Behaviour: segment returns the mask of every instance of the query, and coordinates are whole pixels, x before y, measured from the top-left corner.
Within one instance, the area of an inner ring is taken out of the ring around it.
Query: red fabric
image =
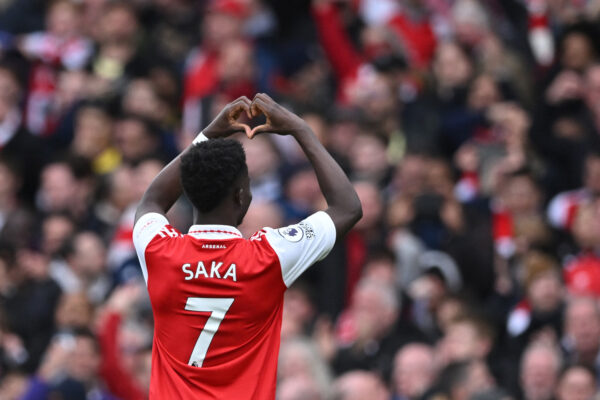
[[[197,98],[201,98],[211,94],[217,89],[219,80],[217,71],[218,53],[209,51],[199,51],[189,62],[184,78],[184,102],[190,99]]]
[[[577,295],[591,295],[600,297],[600,257],[592,253],[586,253],[581,255],[567,265],[564,274],[566,285],[570,292]]]
[[[389,27],[399,36],[406,51],[408,60],[412,66],[419,68],[427,68],[434,54],[437,43],[435,35],[431,27],[429,20],[413,21],[402,14],[397,14],[388,23]]]
[[[513,221],[512,217],[509,213],[505,211],[498,210],[493,212],[492,218],[493,228],[493,237],[496,242],[499,240],[509,238],[513,238],[514,234],[513,225]]]
[[[121,225],[117,230],[113,238],[113,242],[124,242],[128,244],[131,244],[132,238],[133,228],[129,226],[125,226]]]
[[[462,175],[459,181],[464,181],[476,191],[478,191],[479,187],[479,176],[477,172],[475,171],[466,171],[462,173]]]
[[[33,133],[44,136],[51,134],[54,130],[57,124],[56,119],[57,116],[52,114],[52,103],[55,95],[56,87],[56,73],[53,67],[39,62],[32,65],[30,76],[28,95],[25,111],[25,122],[28,129]]]
[[[232,84],[225,85],[220,87],[220,92],[226,96],[227,101],[232,101],[242,96],[245,96],[249,98],[253,98],[257,91],[257,89],[253,82],[247,81],[243,81]]]
[[[357,334],[357,330],[355,321],[351,312],[344,310],[340,315],[337,321],[335,328],[335,334],[336,340],[338,344],[343,346],[347,346],[351,344],[355,341]]]
[[[319,36],[319,40],[332,67],[337,79],[340,84],[339,100],[343,102],[346,100],[344,94],[344,88],[352,81],[356,78],[359,69],[364,61],[361,55],[357,52],[344,29],[338,10],[334,5],[330,5],[322,6],[313,8],[313,14]]]
[[[529,18],[528,25],[530,30],[535,28],[546,27],[548,26],[548,19],[546,15],[540,14],[534,14],[529,16]]]
[[[117,341],[118,330],[121,323],[121,316],[116,313],[112,313],[106,316],[103,324],[98,335],[101,349],[102,361],[101,359],[100,373],[111,393],[122,399],[131,400],[143,400],[148,398],[142,389],[137,384],[134,378],[122,367],[119,355],[120,350]]]
[[[571,229],[575,220],[575,218],[579,209],[579,203],[572,202],[567,205],[567,209],[566,226],[567,229]]]
[[[148,290],[153,307],[155,325],[153,345],[150,399],[275,399],[277,364],[285,286],[279,258],[267,240],[256,234],[253,240],[238,238],[214,240],[198,239],[188,235],[183,236],[168,224],[163,230],[170,234],[157,234],[147,246],[144,254],[148,275]],[[188,364],[198,344],[207,343],[202,336],[210,318],[214,319],[217,312],[221,315],[220,324],[212,328],[213,335],[206,345],[200,367]],[[221,263],[220,278],[213,276],[213,266]],[[226,277],[233,264],[236,271],[236,278]],[[204,305],[190,307],[191,302],[201,301]],[[227,307],[216,302],[231,301]]]
[[[239,18],[244,17],[247,13],[247,8],[241,1],[233,0],[213,0],[209,7],[209,11],[222,13],[231,15]]]
[[[365,241],[361,234],[356,231],[352,231],[347,234],[346,241],[347,274],[346,285],[346,305],[350,304],[350,301],[355,287],[360,279],[363,267],[366,261],[367,255],[367,249]]]

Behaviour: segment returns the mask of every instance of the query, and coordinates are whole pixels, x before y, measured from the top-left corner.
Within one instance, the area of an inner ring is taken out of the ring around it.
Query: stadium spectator
[[[279,385],[286,385],[286,381],[294,380],[302,377],[310,382],[314,389],[321,398],[326,398],[330,388],[332,379],[330,370],[324,359],[320,355],[316,347],[310,342],[305,339],[297,338],[291,338],[282,343],[279,359],[278,370],[278,379]]]
[[[387,389],[379,377],[374,373],[363,371],[349,371],[337,378],[333,385],[333,398],[337,400],[357,400],[365,398],[370,398],[374,400],[386,400],[389,396]]]
[[[429,399],[438,397],[447,399],[458,400],[462,400],[472,398],[487,391],[494,389],[495,383],[485,363],[480,360],[467,360],[463,361],[450,363],[440,371],[438,378],[429,392],[425,394],[424,398]]]
[[[559,351],[550,344],[533,342],[524,350],[520,366],[520,382],[522,393],[522,398],[529,400],[545,400],[552,399],[554,395],[554,391],[562,365],[562,358]]]
[[[540,334],[549,334],[556,340],[562,336],[563,304],[564,291],[558,263],[548,255],[533,251],[525,254],[523,258],[525,296],[511,311],[507,320],[507,330],[510,337],[514,339],[514,345],[517,346],[516,353],[520,354],[533,337]]]
[[[425,344],[415,343],[409,343],[400,348],[395,356],[393,374],[393,388],[394,400],[411,399],[419,399],[432,384],[436,377],[437,373],[437,369],[434,358],[435,356],[433,348]]]
[[[564,325],[564,336],[561,342],[566,354],[565,359],[571,363],[576,363],[593,368],[596,366],[598,353],[600,348],[600,341],[598,333],[600,329],[600,314],[598,310],[598,306],[593,298],[578,298],[576,297],[568,302],[565,312]]]
[[[85,398],[89,396],[94,396],[103,400],[112,400],[116,398],[102,388],[102,384],[98,377],[98,371],[100,363],[100,355],[97,340],[89,331],[81,330],[74,333],[56,337],[49,347],[40,366],[36,377],[31,379],[22,399],[26,400],[43,399],[50,399],[54,396],[73,398]]]
[[[559,378],[559,381],[557,386],[556,397],[559,400],[579,400],[593,397],[597,389],[596,378],[591,370],[581,366],[575,365],[565,369]]]
[[[128,302],[124,312],[113,312],[110,295],[144,279],[131,239],[136,205],[156,175],[235,97],[264,92],[306,121],[358,190],[365,214],[357,227],[289,290],[282,308],[282,344],[299,341],[317,349],[332,378],[326,384],[308,376],[279,381],[277,395],[286,400],[326,400],[336,386],[339,356],[348,353],[357,366],[380,375],[392,395],[409,398],[395,384],[393,359],[417,358],[406,341],[424,341],[442,368],[454,357],[462,360],[440,380],[437,367],[420,395],[481,399],[594,397],[589,389],[596,383],[579,365],[597,370],[600,332],[596,300],[600,292],[599,258],[600,244],[600,61],[598,1],[522,0],[287,0],[158,0],[136,1],[90,0],[0,0],[0,398],[21,399],[57,332],[86,328],[102,339],[108,331],[118,356],[110,361],[134,390],[113,392],[116,398],[148,398],[150,349],[146,346],[153,329],[150,305],[144,300]],[[277,227],[303,219],[325,205],[316,179],[301,148],[288,136],[260,135],[251,140],[241,137],[247,158],[254,201],[239,229],[247,239],[263,226]],[[168,219],[178,231],[187,233],[193,210],[185,195],[170,209]],[[359,345],[350,317],[354,307],[375,330]],[[464,377],[487,374],[475,356],[484,360],[497,382],[472,391]],[[460,325],[474,316],[485,315],[489,332],[480,339],[471,323]],[[357,288],[367,281],[374,288],[362,306],[356,304]],[[398,306],[367,312],[392,292]],[[560,373],[553,346],[559,346],[569,367]],[[263,117],[239,119],[251,128],[266,122]]]
[[[394,354],[403,344],[420,339],[419,331],[415,328],[407,326],[401,328],[399,321],[400,304],[392,283],[363,279],[357,285],[353,294],[351,306],[339,317],[336,335],[338,344],[338,349],[332,361],[333,369],[337,374],[357,369],[364,369],[378,372],[386,381],[390,380]]]

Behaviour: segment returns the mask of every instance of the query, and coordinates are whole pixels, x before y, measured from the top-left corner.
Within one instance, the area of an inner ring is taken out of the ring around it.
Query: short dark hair
[[[193,205],[201,212],[208,212],[214,209],[231,191],[235,182],[247,172],[245,152],[240,142],[233,139],[222,139],[218,138],[198,143],[182,156],[180,170],[182,186],[185,193]]]

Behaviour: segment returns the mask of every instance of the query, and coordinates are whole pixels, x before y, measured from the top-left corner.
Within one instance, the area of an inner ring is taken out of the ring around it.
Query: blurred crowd
[[[598,397],[600,375],[600,0],[0,0],[0,400],[107,399],[135,400],[147,398],[153,326],[152,313],[131,239],[134,207],[151,180],[230,100],[264,91],[304,118],[353,180],[365,215],[344,240],[288,290],[285,298],[277,393],[278,400],[505,400],[587,400]],[[263,226],[277,227],[296,222],[325,206],[314,174],[296,143],[288,137],[265,135],[244,139],[254,201],[240,230],[248,237]],[[186,232],[191,220],[191,206],[181,198],[168,215],[173,225]]]

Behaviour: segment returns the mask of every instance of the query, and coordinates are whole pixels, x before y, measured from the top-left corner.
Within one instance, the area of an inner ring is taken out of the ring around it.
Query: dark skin
[[[256,95],[252,101],[242,96],[226,106],[203,132],[207,138],[227,137],[238,132],[244,132],[251,140],[256,134],[271,133],[294,136],[314,168],[322,192],[328,204],[327,212],[335,225],[338,240],[346,234],[362,216],[362,208],[356,192],[345,174],[319,141],[306,122],[277,103],[267,95],[262,93]],[[177,157],[160,172],[147,189],[137,209],[135,218],[136,222],[143,215],[150,212],[165,214],[183,192],[180,181],[180,158],[189,148]],[[194,224],[217,224],[237,226],[241,223],[251,201],[248,175],[240,178],[229,195],[214,209],[207,213],[200,213],[195,209]],[[266,118],[266,123],[251,129],[246,125],[236,121],[244,111],[250,118],[264,114]]]

